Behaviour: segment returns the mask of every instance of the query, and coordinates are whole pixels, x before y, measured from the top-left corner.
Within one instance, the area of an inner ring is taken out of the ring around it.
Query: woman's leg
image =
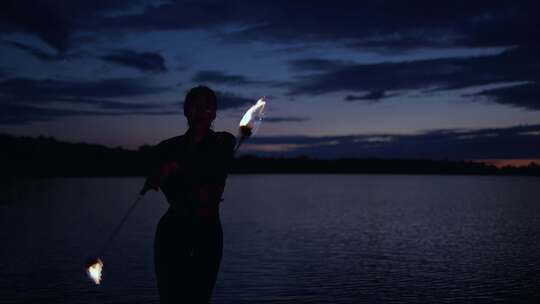
[[[218,217],[217,220],[206,222],[200,225],[195,243],[193,254],[194,275],[193,279],[195,284],[194,289],[197,299],[194,303],[209,303],[211,298],[213,289],[216,281],[222,256],[223,246],[223,233],[221,224]]]
[[[165,214],[160,221],[157,228],[154,246],[154,256],[156,276],[160,299],[160,303],[164,304],[173,303],[188,303],[193,289],[191,276],[192,270],[191,256],[192,246],[187,227],[180,221],[168,218]]]

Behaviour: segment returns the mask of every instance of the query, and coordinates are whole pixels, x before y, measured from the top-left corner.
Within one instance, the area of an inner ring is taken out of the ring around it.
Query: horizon
[[[540,159],[435,159],[425,158],[421,159],[415,158],[388,158],[366,157],[349,158],[349,159],[358,160],[374,159],[379,160],[405,160],[418,161],[416,160],[425,161],[450,161],[480,163],[490,166],[494,166],[499,169],[507,167],[522,168],[535,165],[540,166]],[[152,147],[152,145],[147,145],[145,144],[135,148],[127,148],[120,146],[112,147],[99,144],[80,141],[65,141],[49,136],[44,135],[32,136],[17,136],[5,133],[0,133],[0,137],[4,136],[34,140],[37,139],[41,139],[52,140],[61,143],[76,144],[91,145],[95,145],[111,149],[121,149],[134,152],[139,151],[146,147]],[[244,157],[259,157],[291,159],[298,158],[302,158],[306,157],[311,160],[335,160],[346,159],[345,157],[339,158],[311,158],[306,155],[297,155],[293,156],[269,154],[261,155],[254,154],[240,150],[237,156]]]

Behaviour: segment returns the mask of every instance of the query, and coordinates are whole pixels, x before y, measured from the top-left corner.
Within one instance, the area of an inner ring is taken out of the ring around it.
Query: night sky
[[[267,118],[254,138],[243,148],[244,152],[278,156],[418,158],[447,159],[540,159],[540,1],[331,1],[71,1],[2,1],[0,15],[0,133],[50,136],[63,140],[135,148],[183,133],[188,128],[180,108],[186,92],[194,85],[205,84],[218,92],[219,110],[214,128],[235,133],[242,113],[262,95],[268,98]]]

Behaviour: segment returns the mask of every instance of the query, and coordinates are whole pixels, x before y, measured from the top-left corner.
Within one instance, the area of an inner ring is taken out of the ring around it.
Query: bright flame
[[[95,262],[87,267],[87,272],[90,277],[94,282],[96,285],[100,285],[102,275],[103,263],[98,257]]]
[[[254,133],[256,131],[254,130],[263,119],[266,102],[263,96],[257,102],[257,103],[247,110],[240,122],[239,127],[246,127],[253,130]]]

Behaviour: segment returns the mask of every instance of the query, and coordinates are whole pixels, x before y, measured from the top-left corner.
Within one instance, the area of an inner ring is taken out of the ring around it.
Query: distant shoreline
[[[0,154],[1,170],[0,177],[144,177],[149,172],[153,155],[153,149],[149,146],[144,146],[137,150],[129,150],[121,148],[109,148],[104,146],[90,144],[61,142],[49,137],[18,137],[10,135],[0,134]],[[485,175],[540,176],[540,166],[534,163],[523,167],[500,167],[475,161],[409,159],[350,158],[346,159],[311,159],[307,157],[283,158],[276,158],[260,157],[247,155],[238,157],[234,160],[231,170],[231,174],[396,174],[419,175]]]

